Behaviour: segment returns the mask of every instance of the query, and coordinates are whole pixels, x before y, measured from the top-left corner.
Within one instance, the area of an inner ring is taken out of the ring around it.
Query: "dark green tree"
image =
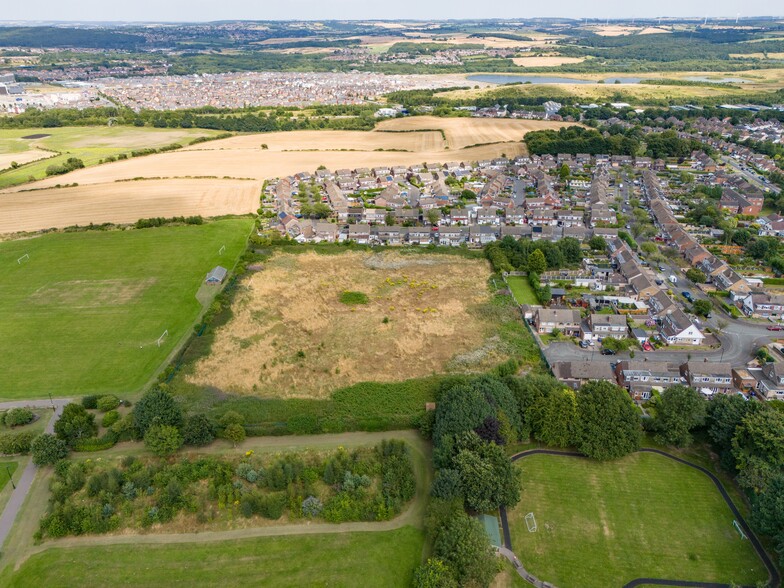
[[[454,469],[458,471],[466,507],[474,512],[484,512],[494,510],[501,506],[514,506],[520,499],[520,482],[517,473],[502,448],[492,443],[483,442],[475,433],[470,432],[460,436],[456,442],[456,453],[453,459]]]
[[[582,386],[577,396],[577,407],[578,421],[576,429],[576,445],[580,452],[589,457],[601,460],[616,459],[639,449],[641,429],[639,416],[627,392],[621,388],[607,381],[595,381]]]
[[[487,535],[479,521],[466,515],[463,511],[454,514],[438,532],[434,545],[434,554],[444,562],[452,571],[455,579],[460,586],[471,586],[488,587],[497,573],[497,561]]]
[[[181,408],[174,398],[167,391],[156,387],[145,393],[133,409],[134,427],[137,438],[143,438],[148,429],[155,424],[173,426],[178,428],[182,426],[183,418]]]
[[[676,385],[668,388],[662,393],[656,404],[656,415],[653,423],[657,439],[660,443],[682,447],[690,445],[692,441],[691,431],[704,423],[706,412],[706,401],[702,395],[692,388],[681,385]]]
[[[56,422],[54,426],[54,431],[56,435],[70,446],[82,439],[86,439],[94,436],[97,432],[97,426],[95,423],[95,416],[87,411],[81,404],[71,403],[65,407],[61,416]]]
[[[204,446],[209,444],[215,439],[215,430],[210,420],[204,414],[195,414],[186,419],[182,430],[183,440],[186,445],[199,446]]]
[[[736,461],[738,473],[737,478],[739,484],[743,487],[758,493],[765,491],[769,483],[781,470],[784,465],[784,415],[777,411],[771,410],[765,410],[749,413],[743,418],[737,428],[732,442],[733,454]]]
[[[547,270],[547,262],[544,254],[541,250],[537,249],[532,252],[528,257],[528,268],[529,272],[534,272],[540,274]]]

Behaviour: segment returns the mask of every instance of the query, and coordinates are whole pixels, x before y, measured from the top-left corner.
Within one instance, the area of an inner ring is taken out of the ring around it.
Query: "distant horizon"
[[[41,3],[13,3],[5,7],[0,22],[24,26],[28,23],[85,24],[140,24],[173,23],[204,24],[231,21],[410,21],[491,20],[569,19],[577,21],[584,19],[609,20],[694,19],[734,19],[740,14],[741,19],[758,18],[780,18],[784,15],[770,15],[771,3],[766,0],[685,0],[662,0],[656,3],[631,3],[621,0],[610,0],[594,5],[576,0],[565,0],[555,5],[507,0],[499,0],[491,5],[463,0],[432,0],[425,2],[414,0],[400,0],[393,6],[366,2],[362,0],[295,0],[254,3],[247,0],[227,0],[217,3],[200,0],[138,0],[134,3],[110,4],[96,0],[82,0],[78,2],[55,2],[45,0]]]

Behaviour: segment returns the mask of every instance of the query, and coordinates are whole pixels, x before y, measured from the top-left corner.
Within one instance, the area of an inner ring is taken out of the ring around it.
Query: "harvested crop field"
[[[232,319],[216,332],[210,355],[197,362],[188,378],[192,383],[233,392],[271,397],[325,397],[334,389],[365,381],[393,382],[448,371],[473,371],[495,365],[502,358],[497,337],[489,337],[492,325],[477,309],[490,298],[486,283],[490,273],[487,261],[440,254],[419,254],[351,252],[329,255],[308,252],[299,254],[278,254],[265,264],[265,269],[249,277],[235,300]]]
[[[444,132],[449,149],[462,149],[474,145],[484,145],[490,143],[515,142],[522,141],[525,134],[529,131],[551,129],[557,129],[567,125],[558,122],[499,119],[486,119],[465,117],[455,118],[445,118],[422,116],[393,119],[382,122],[375,128],[379,131],[409,131],[419,129],[440,129]]]
[[[0,170],[11,168],[13,162],[17,163],[20,166],[31,162],[55,156],[57,154],[52,152],[39,149],[32,149],[30,150],[16,153],[0,154]]]
[[[254,212],[258,207],[259,183],[254,181],[185,179],[181,180],[156,180],[123,182],[0,194],[0,234],[95,223],[132,223],[141,218],[201,215],[205,217]]]

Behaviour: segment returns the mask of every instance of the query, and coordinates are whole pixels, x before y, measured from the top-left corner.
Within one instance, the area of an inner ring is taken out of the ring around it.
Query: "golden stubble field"
[[[351,252],[335,255],[308,254],[278,254],[244,282],[233,307],[233,318],[216,332],[210,355],[198,362],[188,380],[195,384],[211,386],[230,392],[268,397],[325,397],[334,389],[363,381],[396,381],[448,371],[480,370],[501,360],[497,338],[489,337],[492,327],[475,308],[490,299],[486,283],[490,273],[487,261],[445,255]],[[370,298],[367,304],[347,305],[339,301],[343,291],[362,292]]]
[[[304,171],[312,172],[322,165],[332,169],[419,164],[423,162],[474,161],[505,155],[510,158],[526,152],[523,137],[527,131],[562,127],[556,122],[491,119],[411,117],[381,122],[376,131],[301,131],[244,135],[200,144],[180,150],[89,167],[17,187],[0,190],[0,233],[26,231],[94,222],[131,222],[144,217],[201,214],[205,216],[254,212],[258,207],[258,196],[263,180]],[[78,183],[78,187],[63,189],[55,186]],[[136,178],[151,178],[147,181],[125,182]]]
[[[259,182],[235,180],[190,180],[164,180],[132,181],[0,194],[0,234],[34,231],[76,225],[100,224],[105,222],[132,223],[141,218],[201,215],[205,217],[247,213],[258,208]]]

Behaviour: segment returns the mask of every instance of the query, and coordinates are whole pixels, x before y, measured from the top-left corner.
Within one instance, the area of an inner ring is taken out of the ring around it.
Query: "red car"
[[[784,331],[784,326],[780,325],[771,325],[767,327],[767,330],[772,331]]]
[[[647,342],[644,342],[642,346],[643,350],[647,352],[649,351],[653,351],[654,349],[650,342],[646,341]]]

